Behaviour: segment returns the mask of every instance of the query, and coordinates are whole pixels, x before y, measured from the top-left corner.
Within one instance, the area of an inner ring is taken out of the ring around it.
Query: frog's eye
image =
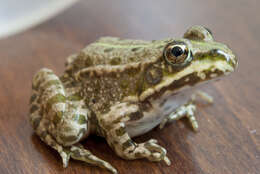
[[[190,52],[187,46],[184,42],[175,42],[177,43],[172,43],[167,46],[166,47],[164,51],[164,57],[167,63],[168,63],[174,66],[179,66],[181,67],[187,65],[192,59],[191,53]]]

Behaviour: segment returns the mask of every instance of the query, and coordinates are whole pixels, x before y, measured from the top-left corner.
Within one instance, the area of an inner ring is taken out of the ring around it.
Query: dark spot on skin
[[[48,75],[52,75],[55,74],[51,71],[44,72]]]
[[[143,156],[141,152],[137,152],[136,154],[135,152],[135,157],[138,158],[143,158]]]
[[[33,103],[37,97],[37,95],[35,94],[33,94],[30,99],[30,103]]]
[[[91,58],[87,56],[87,58],[86,56],[84,63],[85,61],[84,65],[85,64],[86,67],[94,65],[93,64],[93,62]]]
[[[161,80],[163,76],[163,74],[162,69],[158,67],[151,66],[147,69],[145,77],[148,84],[154,85],[159,83]]]
[[[136,145],[134,141],[130,139],[127,140],[127,141],[122,144],[123,151],[124,151],[128,148],[132,146],[135,146],[136,148]]]
[[[119,57],[115,57],[111,59],[110,62],[111,65],[119,65],[121,62],[121,58]]]
[[[32,125],[34,130],[39,126],[41,119],[41,117],[38,117],[33,120]]]
[[[48,133],[46,132],[48,131],[43,131],[42,133],[41,131],[40,138],[41,136],[44,140],[45,139]]]
[[[60,137],[63,142],[72,142],[77,140],[79,138],[77,136],[73,136],[69,135],[70,136],[65,135],[61,135]]]
[[[82,99],[80,95],[78,94],[74,94],[72,95],[67,97],[68,100],[73,101],[78,101]]]
[[[130,119],[130,121],[133,121],[141,119],[143,117],[143,113],[140,111],[136,111],[138,112],[134,112],[129,115]]]
[[[56,144],[53,140],[50,145],[51,147],[55,147],[56,145]]]
[[[137,51],[142,47],[134,47],[136,48],[133,48],[130,50],[134,52]]]
[[[78,157],[78,158],[81,157],[80,152],[78,149],[73,151],[71,152],[73,152],[73,156]]]
[[[205,36],[201,33],[197,31],[191,30],[189,32],[185,33],[184,38],[192,40],[204,40],[205,38]]]
[[[136,58],[135,57],[131,57],[128,59],[132,62],[135,61]]]
[[[120,143],[116,140],[114,140],[113,143],[113,145],[118,145]]]
[[[32,89],[35,90],[37,90],[37,85],[36,87],[33,83],[32,85]]]
[[[82,51],[77,55],[77,57],[73,63],[73,69],[80,69],[86,67],[92,66],[93,64],[93,62],[91,58]]]
[[[105,52],[109,52],[113,50],[115,48],[107,48],[103,51]]]
[[[55,112],[57,113],[55,114],[53,119],[53,123],[56,125],[60,122],[63,116],[63,112],[61,111],[57,111],[59,112]]]
[[[121,128],[116,129],[116,131],[115,131],[117,136],[121,136],[125,134],[126,132],[125,128],[123,127],[119,127]]]
[[[79,115],[78,121],[77,119],[78,124],[83,125],[81,124],[86,124],[87,122],[86,117],[83,115]]]
[[[32,114],[33,113],[40,108],[36,105],[32,105],[30,109],[30,113]]]
[[[149,101],[145,101],[143,102],[140,104],[139,103],[139,107],[142,112],[147,112],[154,107],[152,105]]]

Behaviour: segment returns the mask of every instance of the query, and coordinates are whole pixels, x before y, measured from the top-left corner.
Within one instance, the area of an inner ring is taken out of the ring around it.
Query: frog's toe
[[[67,168],[69,163],[70,157],[70,155],[65,153],[66,152],[62,152],[61,154],[60,152],[61,159],[62,157],[63,168]]]
[[[146,157],[151,161],[157,161],[157,162],[162,160],[168,165],[172,164],[171,163],[169,159],[166,155],[167,153],[166,149],[161,146],[157,144],[157,140],[152,139],[143,144],[145,149],[149,151],[149,155]]]
[[[191,104],[189,104],[186,108],[186,116],[188,119],[194,131],[198,131],[199,125],[198,127],[198,123],[195,116],[195,112],[196,108],[195,105]]]
[[[194,131],[198,131],[199,125],[198,127],[198,123],[194,115],[187,115],[187,116],[192,127]]]
[[[92,165],[94,165],[108,170],[114,174],[115,174],[119,173],[117,171],[112,165],[105,161],[99,158],[90,152],[89,150],[85,149],[84,148],[81,144],[75,144],[70,148],[70,152],[71,156],[73,159],[82,161]]]

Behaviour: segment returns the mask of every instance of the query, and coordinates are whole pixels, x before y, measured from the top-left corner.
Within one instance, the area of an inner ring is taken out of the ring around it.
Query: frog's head
[[[183,39],[172,39],[167,42],[162,53],[162,57],[160,60],[160,68],[153,66],[155,68],[150,68],[146,74],[146,81],[155,82],[157,83],[152,86],[153,90],[158,91],[164,91],[169,89],[172,91],[177,91],[181,88],[185,86],[192,86],[198,83],[219,77],[220,76],[228,74],[231,72],[233,72],[237,65],[237,60],[235,56],[229,48],[225,45],[221,43],[214,41],[211,31],[203,27],[199,26],[193,26],[185,33]],[[149,96],[148,91],[144,92],[142,96],[145,98]],[[156,78],[161,79],[156,81]]]

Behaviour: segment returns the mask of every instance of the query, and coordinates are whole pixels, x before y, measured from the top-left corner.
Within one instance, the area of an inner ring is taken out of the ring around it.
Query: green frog
[[[124,159],[131,160],[145,158],[154,162],[164,161],[167,165],[171,165],[166,149],[159,145],[156,139],[152,139],[142,143],[136,143],[132,138],[146,133],[159,125],[162,129],[166,123],[186,117],[195,131],[199,127],[194,115],[196,107],[192,95],[192,87],[203,82],[208,81],[233,72],[237,65],[237,60],[231,50],[225,45],[215,41],[210,30],[201,26],[193,26],[186,31],[182,39],[169,39],[148,41],[123,39],[112,37],[104,37],[89,45],[78,53],[67,58],[65,73],[59,77],[50,69],[44,68],[34,75],[32,87],[33,91],[30,101],[30,121],[39,138],[58,152],[62,158],[63,166],[67,168],[70,158],[104,168],[116,174],[117,170],[107,162],[99,158],[83,147],[80,142],[92,134],[104,137],[109,145],[117,155]]]

